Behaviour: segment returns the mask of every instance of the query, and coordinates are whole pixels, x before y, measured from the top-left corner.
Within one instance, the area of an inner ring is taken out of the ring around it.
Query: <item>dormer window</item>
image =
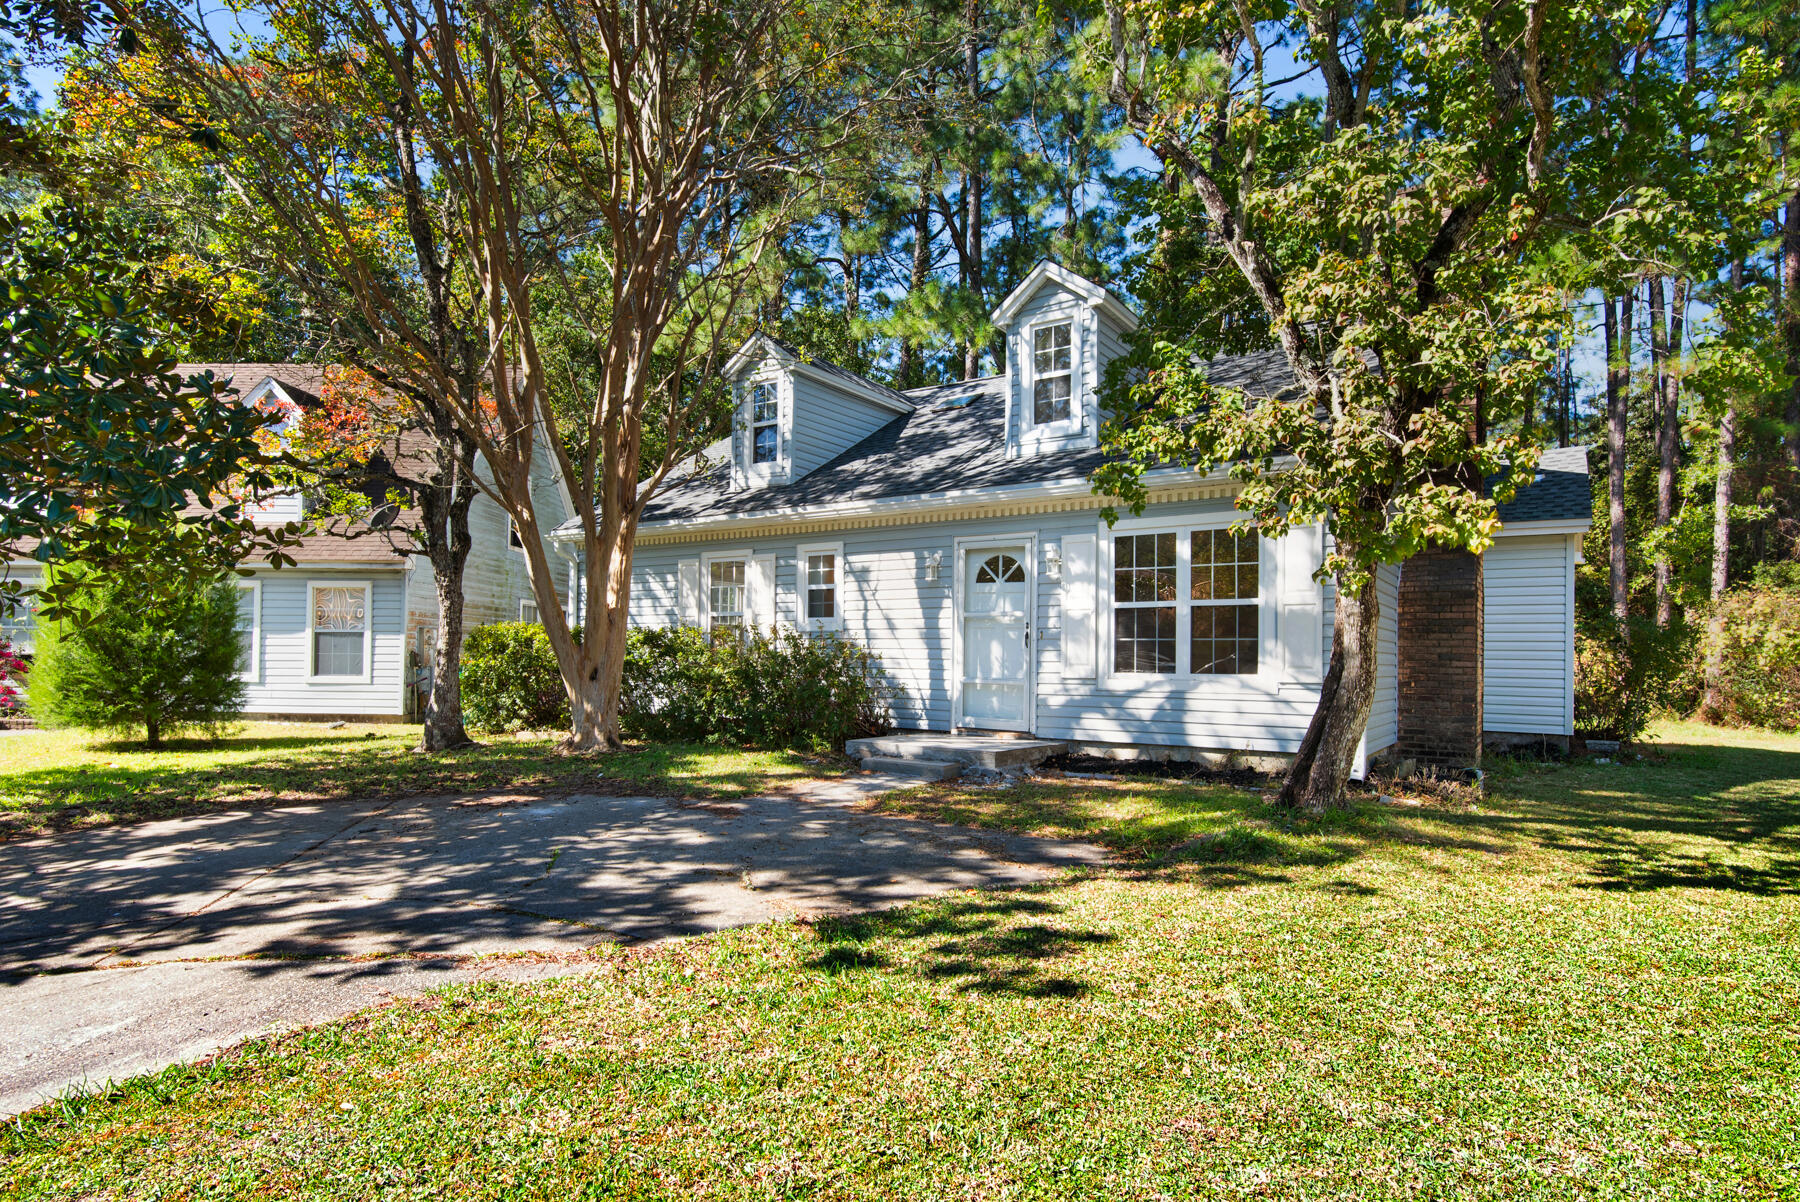
[[[779,404],[774,386],[769,383],[758,383],[752,387],[751,404],[752,464],[776,463],[779,455]]]
[[[1072,359],[1072,322],[1059,323],[1037,327],[1033,332],[1033,424],[1041,426],[1070,420],[1072,413],[1073,380]]]

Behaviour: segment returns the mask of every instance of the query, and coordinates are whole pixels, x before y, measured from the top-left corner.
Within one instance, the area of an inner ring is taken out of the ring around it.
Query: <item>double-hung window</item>
[[[775,386],[771,383],[756,383],[751,390],[751,462],[755,464],[776,463],[779,456],[779,402]]]
[[[746,618],[746,561],[742,559],[711,560],[707,565],[708,613],[709,628],[715,631],[722,630],[742,631]]]
[[[1033,424],[1040,426],[1069,421],[1073,414],[1072,322],[1062,322],[1036,327],[1032,332],[1032,406]]]
[[[1254,674],[1258,669],[1260,556],[1260,539],[1254,531],[1234,535],[1229,529],[1194,530],[1190,536],[1190,672],[1199,675]]]
[[[798,547],[796,565],[798,584],[800,625],[802,629],[814,631],[838,630],[842,627],[839,590],[842,556],[841,546],[833,545]]]
[[[1177,538],[1174,532],[1117,536],[1114,541],[1114,671],[1122,673],[1168,674],[1177,671]]]
[[[1205,677],[1256,675],[1260,666],[1261,538],[1253,531],[1237,534],[1221,527],[1117,534],[1112,539],[1112,671],[1117,674]]]
[[[370,586],[365,582],[313,582],[310,587],[311,677],[316,680],[366,680],[369,675],[370,653]]]

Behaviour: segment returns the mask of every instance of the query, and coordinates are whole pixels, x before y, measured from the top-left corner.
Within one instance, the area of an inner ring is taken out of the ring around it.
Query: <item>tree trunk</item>
[[[922,182],[919,205],[914,215],[914,239],[911,275],[911,295],[923,295],[923,290],[930,271],[930,216],[927,187]],[[924,383],[922,348],[910,335],[901,342],[897,376],[901,388],[917,387]]]
[[[966,250],[963,277],[965,285],[977,298],[981,298],[983,273],[982,257],[983,182],[972,161],[964,180]],[[980,18],[980,0],[967,0],[965,11],[967,34],[964,50],[966,82],[972,112],[978,108],[981,100],[978,25]],[[965,348],[963,371],[965,380],[978,377],[983,344],[980,339],[972,337]]]
[[[1340,578],[1335,604],[1332,655],[1315,712],[1277,798],[1277,805],[1316,814],[1341,803],[1371,711],[1375,685],[1379,602],[1372,575],[1360,590],[1349,589]]]
[[[1655,526],[1658,531],[1666,531],[1672,522],[1676,500],[1677,466],[1680,438],[1678,386],[1669,361],[1673,352],[1670,337],[1672,323],[1665,293],[1663,276],[1651,276],[1647,283],[1647,308],[1652,366],[1651,377],[1651,398],[1654,409],[1658,467]],[[1655,552],[1655,619],[1659,628],[1666,628],[1672,618],[1672,565],[1666,543]]]
[[[1729,514],[1732,498],[1732,477],[1735,455],[1735,407],[1728,401],[1720,426],[1714,505],[1712,577],[1711,584],[1712,614],[1710,618],[1705,666],[1705,689],[1701,713],[1709,720],[1717,720],[1723,709],[1721,693],[1723,612],[1721,604],[1729,582],[1730,521]]]
[[[1787,203],[1781,246],[1782,258],[1782,326],[1786,357],[1786,370],[1790,377],[1785,417],[1786,430],[1785,447],[1789,467],[1793,473],[1800,476],[1800,185]]]
[[[157,717],[151,716],[146,719],[146,747],[154,751],[162,748],[161,731],[161,725]]]
[[[435,485],[418,490],[425,553],[432,567],[438,610],[434,655],[436,661],[431,690],[424,713],[420,751],[433,752],[467,746],[472,742],[465,728],[460,691],[460,665],[464,627],[464,579],[466,563],[473,542],[468,519],[476,491],[472,478],[474,448],[452,430],[441,430],[439,479]]]
[[[1622,632],[1629,615],[1629,583],[1626,535],[1625,479],[1626,473],[1626,437],[1629,412],[1630,348],[1633,305],[1628,291],[1615,310],[1612,298],[1603,299],[1605,347],[1607,360],[1606,387],[1608,429],[1609,563],[1612,602],[1615,618]]]

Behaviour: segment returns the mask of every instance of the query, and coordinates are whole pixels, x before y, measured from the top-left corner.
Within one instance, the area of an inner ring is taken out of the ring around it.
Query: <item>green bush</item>
[[[819,751],[838,750],[846,740],[890,729],[889,701],[891,690],[874,655],[861,646],[833,635],[805,635],[789,631],[748,633],[744,638],[713,638],[691,628],[632,630],[629,645],[620,722],[627,736],[658,741],[704,741],[772,748],[795,747]]]
[[[147,746],[160,748],[165,736],[196,729],[215,737],[242,709],[246,688],[239,675],[240,646],[236,628],[238,591],[230,577],[208,579],[183,593],[140,578],[144,572],[164,569],[147,567],[100,580],[85,591],[84,617],[41,624],[28,683],[28,709],[43,725],[123,732],[145,731]]]
[[[1664,629],[1645,619],[1633,618],[1622,636],[1609,622],[1594,630],[1578,630],[1575,652],[1575,726],[1578,733],[1588,737],[1630,740],[1639,737],[1657,712],[1670,709],[1689,710],[1693,703],[1687,666],[1691,661],[1696,640],[1693,627],[1678,623]]]
[[[1719,675],[1716,705],[1709,707],[1706,717],[1715,722],[1790,730],[1800,729],[1800,592],[1752,589],[1728,594],[1722,598],[1715,616],[1717,631],[1709,636],[1704,652],[1718,657]],[[1707,655],[1698,657],[1702,673]]]
[[[544,628],[538,623],[513,622],[475,627],[465,639],[460,675],[464,718],[469,728],[486,731],[565,729],[569,723],[569,702],[556,658]]]
[[[706,742],[767,748],[838,749],[848,739],[890,730],[889,689],[875,656],[858,645],[833,635],[804,635],[788,631],[715,638],[689,627],[633,630],[628,638],[620,714],[622,732],[629,738],[661,742]],[[465,719],[474,730],[560,729],[569,723],[568,701],[547,637],[539,624],[510,623],[476,628],[465,642],[462,678]]]

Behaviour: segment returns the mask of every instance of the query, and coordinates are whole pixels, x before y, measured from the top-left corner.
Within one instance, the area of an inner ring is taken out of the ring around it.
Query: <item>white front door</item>
[[[964,551],[961,572],[961,726],[983,729],[1029,731],[1032,727],[1030,710],[1031,624],[1029,554],[1026,546],[970,548]]]

